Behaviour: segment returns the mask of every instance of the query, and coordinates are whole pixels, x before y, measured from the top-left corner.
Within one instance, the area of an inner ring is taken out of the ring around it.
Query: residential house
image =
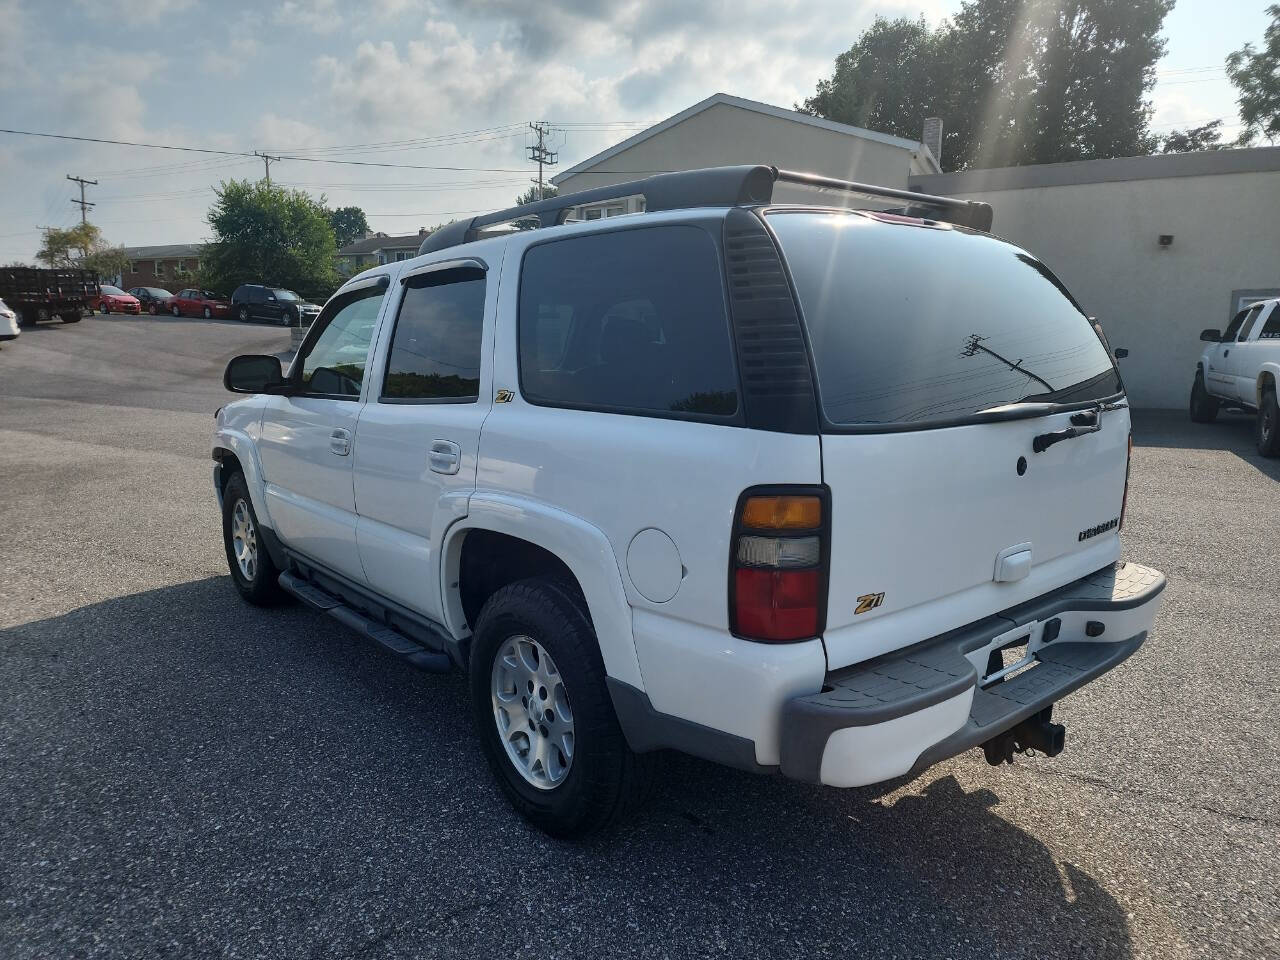
[[[123,271],[118,285],[124,289],[141,286],[156,287],[175,290],[199,269],[199,261],[202,247],[198,244],[175,244],[155,246],[125,247],[125,253],[129,260]]]
[[[336,255],[337,269],[342,276],[351,276],[371,266],[406,260],[416,256],[420,245],[430,231],[423,227],[416,234],[393,236],[380,232],[373,233],[366,237],[355,241],[339,249]]]

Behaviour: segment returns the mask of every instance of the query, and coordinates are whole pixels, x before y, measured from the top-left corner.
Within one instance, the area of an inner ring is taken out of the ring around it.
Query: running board
[[[391,652],[424,671],[435,673],[448,673],[453,665],[447,654],[428,649],[399,631],[376,621],[344,603],[339,598],[291,572],[283,572],[278,579],[281,588],[304,603],[327,614],[379,644]]]

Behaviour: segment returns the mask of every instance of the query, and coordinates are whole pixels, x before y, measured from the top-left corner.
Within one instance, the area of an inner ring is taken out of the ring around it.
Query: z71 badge
[[[858,603],[854,611],[855,615],[864,613],[879,607],[883,602],[885,595],[884,591],[878,593],[861,595],[857,599]]]

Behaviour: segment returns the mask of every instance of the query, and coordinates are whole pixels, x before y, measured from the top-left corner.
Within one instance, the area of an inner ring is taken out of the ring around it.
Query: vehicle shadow
[[[556,842],[529,828],[506,805],[479,756],[464,677],[422,675],[321,614],[294,605],[262,611],[242,604],[225,576],[105,601],[0,632],[0,760],[0,789],[11,814],[0,828],[0,862],[7,863],[0,924],[28,955],[72,955],[92,944],[95,955],[238,953],[310,956],[478,955],[651,956],[720,954],[777,956],[1124,957],[1132,953],[1125,910],[1094,878],[997,813],[995,792],[964,789],[953,776],[927,776],[904,791],[834,791],[735,771],[685,757],[670,756],[655,797],[637,817],[607,836],[580,843]]]
[[[1264,458],[1258,454],[1255,439],[1256,421],[1255,414],[1223,410],[1214,422],[1205,424],[1191,422],[1185,412],[1162,410],[1137,410],[1132,413],[1133,442],[1136,447],[1159,447],[1195,450],[1219,450],[1234,454],[1271,478],[1280,481],[1280,458]]]

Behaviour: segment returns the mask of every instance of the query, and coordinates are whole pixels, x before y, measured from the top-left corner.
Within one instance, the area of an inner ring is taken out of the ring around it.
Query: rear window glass
[[[955,421],[991,408],[1023,401],[1073,403],[1115,395],[1121,388],[1118,373],[1096,331],[1056,278],[1044,265],[1018,248],[994,238],[950,228],[886,222],[860,214],[780,211],[769,215],[794,280],[813,351],[822,406],[829,422],[845,425]]]
[[[718,251],[710,236],[698,227],[675,225],[596,234],[540,244],[526,252],[521,275],[519,322],[520,375],[523,393],[531,402],[612,411],[701,418],[731,417],[739,406]]]
[[[1275,339],[1280,338],[1280,304],[1273,306],[1270,314],[1260,334],[1259,339]]]

